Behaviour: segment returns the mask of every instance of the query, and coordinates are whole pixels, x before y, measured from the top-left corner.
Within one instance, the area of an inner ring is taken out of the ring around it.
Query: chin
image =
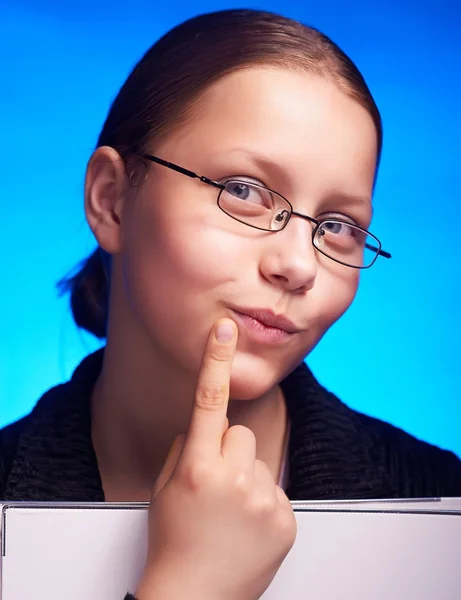
[[[236,400],[253,400],[259,398],[264,395],[276,386],[286,375],[288,367],[286,365],[276,364],[262,357],[237,351],[233,362],[231,375],[230,394],[231,399]]]

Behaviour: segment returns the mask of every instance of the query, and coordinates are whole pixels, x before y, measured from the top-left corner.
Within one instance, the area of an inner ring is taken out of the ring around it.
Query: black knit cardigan
[[[289,480],[286,494],[292,500],[363,499],[461,496],[461,461],[452,453],[418,440],[398,428],[350,409],[318,383],[303,362],[282,384],[291,423],[289,447]],[[68,382],[51,389],[42,397],[29,415],[0,431],[0,500],[59,501],[96,502],[104,501],[104,494],[91,437],[91,421],[90,400],[93,387],[102,365],[103,349],[84,359]]]

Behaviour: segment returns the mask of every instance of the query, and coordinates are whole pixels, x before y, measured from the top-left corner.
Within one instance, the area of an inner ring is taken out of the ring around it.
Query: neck
[[[102,370],[94,389],[92,403],[92,437],[107,501],[148,501],[153,483],[159,474],[175,436],[188,430],[189,421],[195,390],[197,374],[185,371],[171,360],[163,358],[148,344],[143,345],[123,334],[120,340],[109,334]],[[283,395],[279,387],[275,387],[262,397],[251,400],[230,400],[228,412],[229,426],[240,424],[250,428],[256,436],[257,448],[257,458],[266,462],[276,481],[279,476],[286,429],[286,410]],[[125,348],[138,348],[136,352],[127,352]]]

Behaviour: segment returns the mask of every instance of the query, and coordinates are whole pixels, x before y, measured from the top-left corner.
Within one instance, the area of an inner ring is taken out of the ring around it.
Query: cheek
[[[127,303],[138,324],[155,346],[160,347],[189,368],[198,368],[202,354],[196,350],[203,347],[212,325],[221,315],[222,303],[231,293],[241,276],[241,264],[248,255],[249,245],[230,231],[222,229],[209,223],[206,218],[192,214],[176,216],[170,212],[167,216],[154,212],[143,211],[130,227],[134,235],[128,231],[124,242],[123,265],[124,288]]]
[[[243,248],[232,235],[199,223],[189,222],[179,222],[173,227],[170,223],[151,228],[147,236],[138,235],[135,243],[131,245],[127,255],[131,271],[157,295],[167,294],[174,290],[182,290],[192,297],[195,292],[210,291],[226,283],[237,279],[242,258],[244,253]]]
[[[201,196],[180,188],[172,197],[160,185],[156,199],[154,193],[147,193],[130,215],[129,229],[124,243],[130,263],[130,267],[143,275],[155,280],[164,287],[169,286],[179,287],[183,286],[189,290],[203,287],[213,287],[235,276],[243,256],[241,240],[227,228],[222,226],[222,213],[217,206],[214,197]],[[208,188],[204,187],[200,191],[205,194]]]
[[[279,382],[299,365],[313,349],[327,331],[340,317],[347,310],[354,298],[358,286],[359,276],[357,271],[335,273],[335,266],[332,271],[324,272],[320,270],[314,286],[302,301],[302,306],[298,305],[298,314],[307,325],[307,331],[299,336],[291,347],[273,351],[261,349],[257,352],[251,351],[244,347],[237,352],[233,363],[231,385],[231,395],[242,400],[248,400],[262,395]]]
[[[316,335],[316,344],[330,327],[341,317],[351,304],[356,294],[359,282],[360,270],[350,269],[341,265],[334,265],[328,265],[328,270],[320,270],[314,287],[311,293],[311,313],[309,316],[312,321]]]

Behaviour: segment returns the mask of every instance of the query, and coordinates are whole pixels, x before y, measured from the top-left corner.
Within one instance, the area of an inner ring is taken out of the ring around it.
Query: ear
[[[123,159],[115,149],[107,146],[103,146],[96,149],[88,163],[85,182],[85,212],[88,223],[100,247],[110,254],[116,254],[121,248],[121,215],[128,187],[128,183]]]

